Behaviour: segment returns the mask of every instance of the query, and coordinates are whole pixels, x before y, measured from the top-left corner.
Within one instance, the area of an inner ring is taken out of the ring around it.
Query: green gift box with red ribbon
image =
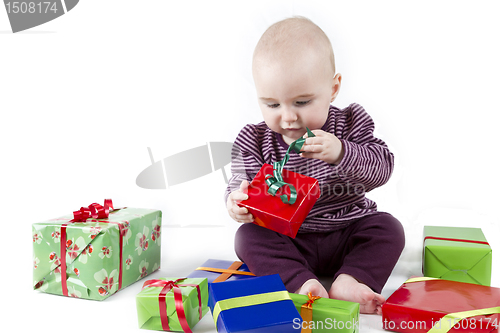
[[[69,215],[32,225],[33,247],[33,280],[34,289],[48,293],[86,299],[103,300],[123,288],[141,279],[159,268],[161,261],[161,211],[152,209],[126,208],[114,209],[111,199],[106,199],[103,205],[94,203],[87,207],[83,207]]]
[[[480,228],[449,227],[433,226],[424,226],[424,239],[423,260],[422,258],[424,276],[438,278],[460,282],[472,283],[489,286],[491,282],[492,250]]]
[[[136,295],[136,300],[139,328],[145,329],[171,331],[182,331],[186,333],[192,333],[192,329],[202,318],[208,311],[208,284],[206,278],[182,278],[178,279],[170,278],[160,278],[146,281],[140,293]]]

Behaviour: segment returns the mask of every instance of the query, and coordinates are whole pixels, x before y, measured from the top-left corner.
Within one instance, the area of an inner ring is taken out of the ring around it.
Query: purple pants
[[[318,279],[318,276],[331,276],[335,278],[342,273],[350,275],[368,286],[376,292],[380,293],[392,271],[404,247],[405,240],[403,227],[399,221],[388,213],[377,212],[377,213],[358,219],[343,229],[327,233],[299,233],[294,239],[252,223],[242,224],[235,235],[235,250],[237,255],[249,268],[255,275],[279,274],[289,292],[296,292],[308,279]]]

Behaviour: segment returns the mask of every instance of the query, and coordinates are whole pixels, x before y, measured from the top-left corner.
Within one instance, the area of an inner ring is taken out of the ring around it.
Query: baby
[[[392,172],[394,159],[386,144],[373,136],[374,122],[360,105],[352,104],[343,110],[331,105],[339,93],[342,76],[335,71],[334,55],[329,39],[317,25],[304,17],[294,17],[274,24],[266,30],[256,46],[253,57],[253,77],[264,122],[243,127],[235,142],[241,153],[232,161],[232,175],[226,193],[227,210],[235,221],[242,223],[235,237],[235,253],[257,275],[279,274],[289,292],[327,297],[360,303],[361,313],[381,313],[381,305],[386,301],[380,293],[404,248],[404,232],[400,222],[388,213],[378,212],[375,203],[365,197],[365,193],[387,182]],[[251,223],[254,219],[247,209],[239,207],[237,203],[248,198],[246,191],[251,181],[265,162],[271,164],[284,158],[288,145],[302,137],[307,138],[300,154],[292,153],[284,168],[317,179],[320,185],[321,195],[303,223],[295,239]],[[333,280],[328,292],[317,276],[332,276]],[[307,137],[306,126],[313,131],[315,137]]]

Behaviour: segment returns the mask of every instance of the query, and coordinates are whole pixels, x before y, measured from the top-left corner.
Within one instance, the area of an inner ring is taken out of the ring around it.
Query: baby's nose
[[[282,108],[282,113],[281,115],[282,121],[287,122],[294,122],[298,119],[297,115],[294,111],[289,108],[285,107]]]

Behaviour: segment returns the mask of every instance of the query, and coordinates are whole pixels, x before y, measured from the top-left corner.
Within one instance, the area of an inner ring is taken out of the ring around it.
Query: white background
[[[234,260],[233,236],[238,225],[227,216],[223,199],[225,185],[221,171],[165,190],[145,190],[135,185],[136,176],[151,163],[147,147],[151,147],[156,160],[214,141],[232,142],[244,124],[261,122],[251,75],[251,55],[258,38],[270,24],[293,15],[303,15],[315,21],[329,35],[335,51],[338,71],[343,74],[343,86],[335,104],[343,108],[353,102],[363,105],[376,122],[376,134],[386,141],[396,156],[396,168],[389,183],[369,194],[383,211],[390,212],[404,224],[408,243],[382,295],[389,296],[408,276],[419,275],[423,225],[469,226],[482,228],[494,251],[492,286],[500,287],[500,274],[497,256],[500,250],[499,185],[498,167],[500,65],[498,5],[495,1],[466,2],[462,1],[165,1],[83,0],[69,13],[53,21],[21,33],[12,34],[5,10],[0,7],[0,71],[2,234],[1,294],[4,306],[1,325],[39,332],[138,331],[134,298],[142,283],[132,285],[103,302],[70,299],[32,291],[32,265],[31,224],[66,214],[82,206],[112,198],[116,206],[155,208],[163,210],[162,267],[153,277],[181,277],[209,258]],[[379,332],[380,316],[362,316],[361,332]],[[206,316],[193,332],[215,332],[210,314]]]

